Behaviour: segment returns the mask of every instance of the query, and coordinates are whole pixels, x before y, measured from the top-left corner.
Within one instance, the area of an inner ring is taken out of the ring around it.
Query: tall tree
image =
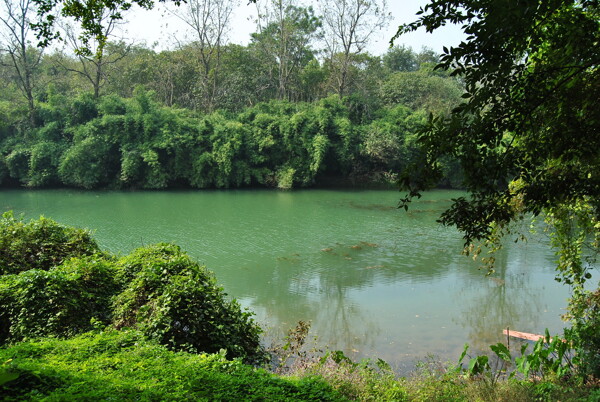
[[[1,4],[2,8],[0,15],[0,33],[2,41],[0,43],[0,53],[6,53],[8,56],[8,63],[13,69],[18,87],[26,99],[28,106],[30,125],[35,127],[35,114],[34,91],[35,86],[36,70],[40,63],[43,54],[41,50],[30,46],[32,33],[30,29],[31,17],[36,11],[32,0],[2,0]]]
[[[386,68],[393,72],[403,71],[404,72],[409,72],[418,70],[419,65],[417,55],[412,48],[403,45],[401,46],[396,46],[389,48],[385,55],[383,57],[383,63]]]
[[[364,50],[375,32],[387,26],[391,17],[387,10],[386,0],[324,0],[321,4],[325,33],[324,39],[327,47],[328,58],[335,73],[336,86],[335,90],[340,95],[345,95],[348,84],[348,76],[353,56]],[[337,53],[341,56],[336,57]]]
[[[111,52],[107,52],[108,46],[108,39],[114,36],[115,30],[120,20],[116,18],[114,12],[107,8],[96,9],[94,21],[98,23],[102,28],[101,34],[92,37],[88,37],[84,34],[78,34],[76,28],[71,25],[65,24],[65,31],[66,41],[79,60],[79,68],[73,68],[67,65],[63,66],[68,70],[76,73],[82,76],[91,84],[95,98],[100,97],[100,90],[108,78],[108,67],[118,62],[128,54],[130,46],[122,44],[121,46],[110,46]]]
[[[321,25],[320,19],[316,17],[312,8],[299,7],[289,0],[267,0],[263,2],[257,2],[258,14],[258,32],[251,35],[253,43],[264,52],[276,61],[277,98],[282,99],[292,99],[290,86],[294,80],[298,81],[298,76],[303,68],[313,59],[312,43],[318,38]]]
[[[238,4],[238,0],[189,0],[172,12],[176,16],[190,28],[193,34],[193,39],[188,48],[192,47],[197,58],[200,76],[199,85],[199,94],[203,108],[210,112],[214,107],[219,90],[218,86],[220,77],[222,53],[230,26],[230,22],[233,10]]]

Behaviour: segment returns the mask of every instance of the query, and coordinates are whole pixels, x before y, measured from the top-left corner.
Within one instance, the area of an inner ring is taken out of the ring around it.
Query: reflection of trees
[[[314,321],[319,324],[317,335],[331,347],[338,349],[344,349],[348,351],[354,349],[363,350],[374,346],[374,338],[380,333],[376,317],[369,317],[357,303],[352,302],[351,292],[373,282],[374,276],[365,270],[350,266],[341,278],[338,271],[328,270],[321,271],[315,284],[317,288],[317,296],[313,299],[316,305],[320,306],[315,316]]]
[[[496,257],[495,274],[489,277],[487,283],[480,280],[466,282],[462,294],[476,294],[470,301],[461,300],[461,304],[465,306],[460,317],[456,317],[452,321],[469,329],[469,343],[474,349],[488,351],[489,345],[499,342],[504,342],[506,338],[501,331],[507,327],[515,330],[528,332],[541,330],[540,326],[545,324],[539,322],[539,316],[543,308],[541,304],[542,292],[531,283],[530,270],[519,270],[519,272],[509,272],[510,268],[515,268],[519,261],[510,261],[509,253],[519,254],[519,250],[501,250]]]
[[[287,217],[288,227],[284,232],[274,231],[273,245],[272,249],[259,251],[271,257],[235,270],[235,274],[217,274],[230,293],[244,299],[244,303],[266,320],[269,327],[279,327],[269,332],[282,336],[300,320],[312,322],[311,335],[319,337],[319,344],[337,348],[365,350],[378,348],[377,341],[381,337],[385,319],[357,300],[366,289],[384,284],[418,283],[425,284],[444,278],[450,269],[461,268],[470,261],[461,255],[462,241],[454,229],[442,227],[434,223],[444,202],[426,202],[417,204],[407,213],[391,210],[383,204],[334,200],[333,209],[344,209],[345,218],[343,222],[334,221],[329,215],[333,213],[331,209],[310,208],[301,220],[292,221]],[[273,249],[283,249],[278,246],[282,241],[299,245],[296,253],[288,246],[285,252],[273,255]],[[467,268],[466,274],[481,278],[481,272]],[[248,255],[248,262],[257,257]]]
[[[319,251],[312,255],[304,257],[295,255],[279,259],[271,268],[245,272],[245,278],[237,277],[255,289],[247,289],[253,307],[268,312],[271,324],[279,327],[278,335],[283,335],[287,329],[293,327],[298,320],[312,321],[311,335],[319,337],[319,344],[338,349],[362,349],[373,346],[373,338],[378,333],[376,317],[368,317],[359,305],[352,303],[350,292],[373,283],[375,273],[365,269],[358,269],[350,263],[342,276],[338,270],[324,268],[344,256],[332,255]]]
[[[312,321],[312,335],[319,337],[320,344],[348,350],[355,349],[361,350],[376,349],[375,341],[381,334],[380,322],[386,318],[375,315],[353,300],[357,293],[366,288],[386,284],[410,282],[429,283],[448,274],[449,266],[462,266],[470,262],[458,253],[462,244],[453,231],[446,229],[431,229],[431,217],[424,218],[417,214],[417,218],[403,221],[400,226],[392,220],[380,244],[369,243],[367,238],[344,244],[336,243],[324,244],[310,253],[290,254],[274,258],[271,264],[263,264],[259,267],[237,270],[233,281],[228,281],[227,288],[232,294],[243,296],[252,310],[266,312],[270,326],[278,326],[280,337],[299,320]],[[481,273],[475,269],[467,269],[467,273],[481,278]],[[375,229],[365,228],[366,233]]]

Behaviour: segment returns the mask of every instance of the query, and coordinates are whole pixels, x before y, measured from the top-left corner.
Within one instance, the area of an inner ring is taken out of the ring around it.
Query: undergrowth
[[[346,400],[343,396],[323,379],[313,376],[282,378],[262,369],[243,364],[239,359],[228,360],[223,352],[212,354],[197,354],[171,351],[164,347],[148,340],[138,331],[111,331],[90,333],[66,340],[53,339],[25,342],[0,350],[0,361],[4,362],[4,373],[18,376],[3,384],[0,376],[0,399],[7,401],[28,400],[132,400],[293,400],[301,401],[310,400],[327,401]]]
[[[398,377],[383,360],[354,362],[338,350],[322,354],[302,352],[282,374],[245,364],[239,359],[228,359],[224,350],[210,355],[175,351],[146,338],[140,331],[107,329],[90,332],[68,339],[47,338],[18,343],[0,350],[0,401],[40,400],[126,401],[151,400],[210,400],[235,401],[248,400],[279,401],[342,401],[346,400],[415,401],[600,401],[599,383],[576,383],[553,378],[543,380],[516,378],[510,378],[494,381],[484,374],[471,375],[467,369],[457,365],[443,364],[433,358],[428,358],[418,364],[415,371],[407,377]]]

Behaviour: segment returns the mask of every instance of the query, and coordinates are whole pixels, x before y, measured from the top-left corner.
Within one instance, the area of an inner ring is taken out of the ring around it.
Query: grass
[[[485,377],[467,378],[457,370],[430,360],[423,362],[411,376],[399,379],[383,361],[354,363],[339,352],[297,360],[287,374],[281,375],[243,364],[240,360],[227,360],[224,352],[213,354],[194,354],[170,351],[164,347],[148,341],[137,331],[111,331],[91,332],[66,340],[52,338],[23,342],[0,350],[0,399],[6,401],[38,400],[59,401],[186,401],[218,400],[227,401],[337,401],[350,400],[407,401],[600,401],[599,387],[572,384],[555,381],[535,382],[522,380],[488,381]],[[19,376],[15,379],[1,383],[8,375]]]
[[[162,346],[147,341],[136,331],[110,331],[101,333],[89,333],[68,340],[48,339],[20,343],[0,351],[0,358],[8,372],[19,374],[18,378],[0,385],[0,399],[5,400],[60,400],[97,401],[104,400],[135,401],[172,400],[176,401],[193,400],[287,400],[294,401],[315,400],[332,401],[346,399],[323,380],[315,377],[291,378],[281,378],[264,370],[245,365],[238,360],[228,361],[223,354],[193,354],[169,351]]]

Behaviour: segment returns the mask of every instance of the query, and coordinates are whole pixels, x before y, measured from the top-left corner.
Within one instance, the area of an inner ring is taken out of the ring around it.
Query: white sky
[[[144,42],[149,46],[157,45],[156,50],[174,48],[175,38],[185,43],[185,31],[183,23],[172,16],[166,11],[166,7],[173,6],[162,3],[156,3],[155,9],[148,11],[139,9],[131,12],[125,17],[128,21],[124,28],[127,32],[123,35],[138,42]],[[389,45],[389,41],[393,36],[400,24],[411,22],[417,19],[415,14],[421,6],[426,4],[428,0],[389,0],[388,9],[393,17],[387,29],[373,36],[368,50],[371,54],[378,55],[385,53]],[[441,53],[443,46],[453,46],[458,44],[465,36],[458,26],[448,26],[439,29],[431,35],[423,30],[405,35],[396,40],[396,44],[409,46],[418,51],[424,46],[429,47],[436,51]],[[255,25],[252,21],[256,8],[254,4],[247,5],[247,0],[240,0],[241,4],[234,12],[231,31],[229,35],[230,43],[246,45],[249,41],[251,33],[255,31]]]

